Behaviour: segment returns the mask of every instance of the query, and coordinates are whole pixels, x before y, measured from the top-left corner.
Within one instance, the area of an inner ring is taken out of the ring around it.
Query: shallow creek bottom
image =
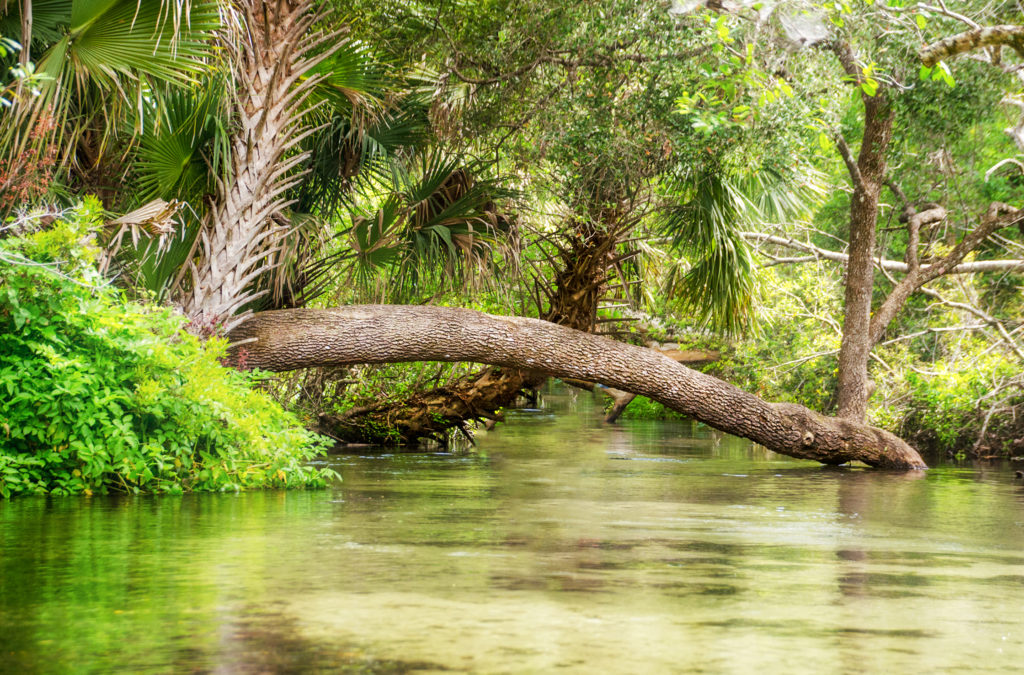
[[[541,409],[509,413],[510,423],[480,437],[472,454],[396,454],[381,450],[329,459],[345,480],[328,491],[129,498],[26,498],[0,504],[0,672],[505,672],[654,673],[1019,672],[1024,656],[1024,492],[1010,465],[938,466],[922,475],[824,467],[775,455],[687,422],[623,422],[611,428],[600,424],[599,400],[558,390],[546,396]]]

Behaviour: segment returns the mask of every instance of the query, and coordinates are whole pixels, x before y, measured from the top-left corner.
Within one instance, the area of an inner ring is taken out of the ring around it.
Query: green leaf
[[[940,61],[934,69],[932,75],[932,81],[938,80],[942,81],[952,89],[955,85],[955,81],[948,66],[945,62]]]

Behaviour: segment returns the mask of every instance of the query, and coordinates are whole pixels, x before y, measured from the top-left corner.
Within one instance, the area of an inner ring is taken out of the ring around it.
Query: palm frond
[[[384,106],[384,98],[388,90],[388,77],[386,68],[375,60],[368,46],[361,42],[353,40],[341,46],[309,73],[308,77],[316,79],[317,83],[310,95],[312,101],[328,100],[336,110],[357,109],[368,111]]]
[[[390,176],[364,179],[361,184],[370,207],[352,206],[352,225],[346,232],[353,255],[348,272],[364,289],[377,286],[383,274],[394,301],[416,297],[425,287],[446,288],[454,284],[480,284],[500,254],[503,242],[514,229],[514,222],[500,211],[496,200],[512,197],[512,193],[499,187],[495,181],[477,177],[478,167],[467,165],[462,158],[447,155],[436,149],[418,156],[410,165],[390,163]],[[384,194],[383,198],[374,199],[373,194]]]
[[[115,138],[124,119],[140,119],[146,100],[158,94],[157,81],[171,86],[192,83],[216,56],[213,35],[220,26],[220,9],[217,0],[74,0],[44,5],[47,11],[42,35],[56,38],[38,58],[36,72],[40,74],[39,96],[21,98],[3,118],[0,140],[11,157],[21,154],[31,145],[63,148],[59,161],[62,166],[74,159],[78,141],[84,133],[99,134],[96,155],[101,156],[110,141]],[[43,138],[36,138],[31,131],[45,121],[54,131]]]
[[[367,171],[380,177],[390,173],[389,160],[401,152],[412,150],[425,144],[430,136],[425,107],[402,101],[397,107],[382,113],[359,126],[353,124],[351,117],[336,116],[320,126],[318,130],[303,141],[303,146],[308,152],[307,172],[297,189],[297,211],[309,213],[335,214],[349,199],[355,177],[361,172]]]
[[[680,197],[678,205],[666,211],[662,224],[663,231],[671,237],[673,247],[686,257],[669,266],[664,289],[670,296],[676,298],[706,326],[715,331],[734,334],[756,330],[755,317],[757,293],[756,268],[749,248],[740,235],[743,225],[758,220],[780,221],[806,211],[822,194],[812,174],[797,182],[777,171],[763,167],[738,177],[728,176],[720,166],[693,169],[675,178],[669,188]]]
[[[178,217],[181,227],[174,237],[166,237],[157,244],[145,239],[123,247],[120,252],[124,266],[133,270],[138,284],[162,298],[191,252],[201,223],[206,215],[210,198],[217,191],[217,178],[229,176],[230,141],[229,122],[225,99],[226,84],[215,78],[206,78],[198,89],[166,88],[147,101],[143,116],[143,130],[139,137],[132,167],[139,191],[131,196],[133,203],[167,199],[184,205]]]
[[[229,120],[224,99],[222,83],[207,80],[202,87],[187,90],[172,89],[153,99],[147,109],[147,127],[139,137],[135,166],[140,191],[139,200],[144,201],[158,197],[179,199],[192,204],[194,208],[202,208],[203,197],[215,193],[217,176],[224,177],[230,163],[226,161],[230,154]]]
[[[71,43],[68,62],[53,65],[73,69],[75,77],[89,77],[105,88],[126,91],[139,76],[150,76],[162,81],[183,83],[192,82],[211,53],[210,36],[221,24],[218,4],[210,0],[199,0],[168,2],[161,0],[73,0],[71,22],[67,37]]]
[[[70,22],[72,0],[32,0],[32,46],[34,55],[37,47],[49,45],[59,40],[67,29]],[[21,14],[24,3],[11,1],[0,7],[0,34],[7,37],[20,36],[21,28]]]

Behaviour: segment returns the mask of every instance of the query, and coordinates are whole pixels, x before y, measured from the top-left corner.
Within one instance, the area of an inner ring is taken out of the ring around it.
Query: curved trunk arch
[[[876,467],[908,470],[927,468],[919,454],[905,442],[889,432],[852,421],[828,417],[796,404],[768,403],[725,382],[693,370],[657,352],[535,319],[492,315],[467,309],[426,306],[386,305],[357,305],[334,309],[294,309],[257,313],[230,332],[234,358],[250,366],[278,372],[308,367],[422,361],[466,361],[541,372],[556,377],[596,382],[651,398],[719,430],[750,439],[778,453],[833,465],[857,460]]]

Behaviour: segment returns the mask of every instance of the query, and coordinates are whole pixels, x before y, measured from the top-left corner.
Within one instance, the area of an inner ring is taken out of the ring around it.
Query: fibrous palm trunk
[[[267,291],[252,292],[252,281],[272,268],[271,257],[286,230],[273,219],[292,203],[285,194],[300,179],[295,169],[306,157],[298,148],[301,140],[312,131],[305,125],[306,100],[318,80],[310,75],[312,69],[342,44],[342,30],[328,34],[310,30],[318,19],[308,0],[251,0],[242,3],[243,30],[228,45],[234,59],[234,75],[237,88],[233,102],[234,134],[232,142],[231,175],[219,183],[218,198],[201,230],[199,258],[190,262],[191,288],[183,294],[182,305],[196,332],[228,331],[245,317],[237,311]]]

